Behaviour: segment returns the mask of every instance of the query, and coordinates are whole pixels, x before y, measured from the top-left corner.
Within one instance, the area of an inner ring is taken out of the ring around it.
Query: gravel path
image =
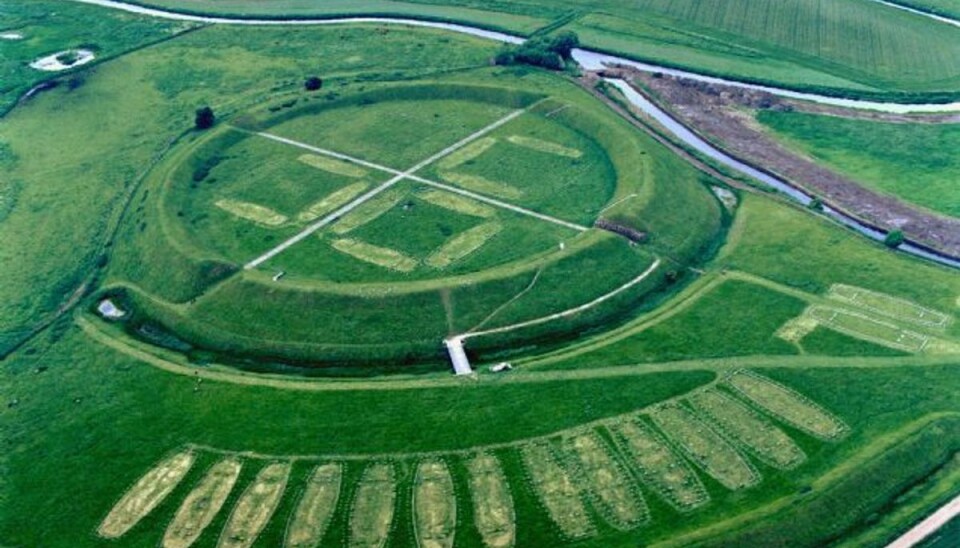
[[[887,548],[910,548],[916,545],[945,525],[952,519],[960,514],[960,495],[959,495],[935,512],[902,536],[887,546]]]

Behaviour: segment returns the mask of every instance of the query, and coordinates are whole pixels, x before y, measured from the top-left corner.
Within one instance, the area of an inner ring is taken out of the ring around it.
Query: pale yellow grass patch
[[[427,202],[442,208],[466,215],[484,218],[489,218],[496,215],[495,209],[472,199],[448,192],[437,190],[428,190],[417,194],[419,198]]]
[[[730,490],[737,490],[756,485],[760,480],[760,475],[752,466],[748,460],[715,431],[685,408],[671,404],[652,411],[651,416],[658,428],[677,444],[684,452],[708,474]]]
[[[239,218],[251,221],[264,226],[271,227],[278,227],[286,223],[289,218],[269,208],[248,202],[238,201],[230,199],[221,199],[214,204],[221,209]]]
[[[582,157],[583,153],[581,150],[564,146],[553,142],[525,136],[513,135],[508,138],[509,142],[522,147],[550,154],[576,159]]]
[[[466,462],[469,473],[469,481],[474,511],[474,522],[486,546],[493,548],[509,548],[515,545],[516,527],[512,496],[498,460],[492,455],[481,454]]]
[[[299,161],[314,168],[334,174],[354,178],[361,178],[367,176],[367,171],[359,166],[355,164],[338,159],[330,157],[311,154],[303,154],[298,159]]]
[[[641,422],[627,422],[610,428],[611,432],[615,437],[629,459],[639,472],[644,482],[677,509],[683,511],[688,511],[708,503],[711,498],[697,475],[684,460],[654,431]]]
[[[191,451],[176,454],[162,461],[141,477],[115,505],[98,528],[98,534],[105,538],[118,538],[127,532],[161,503],[183,479],[194,463],[195,457]]]
[[[334,248],[359,260],[385,268],[401,272],[411,272],[417,267],[418,263],[415,259],[409,257],[396,250],[377,246],[360,241],[349,239],[339,239],[332,242]]]
[[[342,467],[338,464],[325,464],[317,467],[307,484],[301,499],[291,519],[286,535],[285,544],[286,548],[311,548],[320,544],[333,515],[339,498],[342,473]]]
[[[405,192],[395,190],[385,192],[369,200],[347,214],[332,226],[332,231],[339,235],[346,234],[376,219],[397,205],[405,197]]]
[[[759,459],[776,468],[783,469],[791,469],[803,462],[807,456],[786,433],[739,402],[715,389],[711,389],[690,396],[690,402],[721,428],[728,436],[759,457]]]
[[[531,444],[522,448],[522,454],[525,467],[529,474],[536,492],[551,518],[565,536],[573,539],[591,536],[595,531],[594,527],[578,489],[567,472],[554,457],[548,446],[537,444]]]
[[[336,191],[327,196],[322,200],[315,203],[308,207],[297,216],[297,220],[302,223],[309,223],[334,210],[346,204],[366,190],[370,184],[363,182],[359,182],[347,186]]]
[[[221,535],[218,546],[225,548],[247,548],[251,546],[269,521],[277,507],[286,486],[291,466],[289,463],[272,463],[264,467],[240,497]]]
[[[496,222],[489,222],[470,229],[452,238],[425,260],[426,264],[437,269],[445,268],[469,255],[481,247],[490,239],[502,230],[502,225]]]
[[[876,319],[865,314],[841,309],[815,305],[807,309],[805,314],[819,322],[823,326],[847,335],[888,347],[914,353],[918,353],[924,350],[930,338],[919,333],[901,328],[887,321]]]
[[[834,284],[830,289],[827,296],[832,299],[848,303],[866,310],[903,322],[921,326],[942,329],[946,328],[951,322],[953,318],[945,313],[921,306],[913,302],[903,299],[857,287],[841,284]]]
[[[480,156],[490,148],[496,144],[497,139],[492,137],[485,137],[475,141],[443,158],[437,162],[438,169],[447,170],[455,168],[463,164]]]
[[[453,548],[456,525],[456,501],[452,479],[446,466],[438,460],[419,464],[415,480],[413,499],[415,532],[418,544],[422,548]]]
[[[632,529],[649,520],[649,513],[645,502],[633,482],[610,452],[607,444],[594,433],[586,433],[564,439],[562,445],[572,468],[578,471],[582,482],[598,508],[611,525],[622,530]]]
[[[242,465],[240,461],[234,458],[229,458],[216,463],[201,481],[186,497],[165,532],[162,542],[163,548],[187,548],[195,542],[218,513],[233,488],[240,473]]]
[[[388,464],[373,464],[365,472],[357,489],[350,515],[350,530],[349,547],[378,548],[385,545],[389,536],[393,519],[396,494],[395,474],[392,466]]]
[[[828,440],[840,437],[848,431],[848,427],[839,419],[835,417],[807,398],[792,390],[757,374],[742,371],[734,374],[726,379],[726,384],[762,409],[788,423],[816,437]]]
[[[521,190],[507,184],[490,180],[480,176],[450,172],[442,172],[441,176],[445,181],[462,188],[482,194],[488,195],[508,200],[516,200],[522,198],[524,194]]]

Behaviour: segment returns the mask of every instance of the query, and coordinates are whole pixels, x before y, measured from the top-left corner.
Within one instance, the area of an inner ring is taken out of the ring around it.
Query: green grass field
[[[953,152],[960,141],[960,126],[953,124],[896,124],[851,120],[835,117],[764,111],[758,115],[758,121],[768,128],[780,139],[821,163],[874,189],[944,215],[960,217],[960,192],[954,182],[960,174],[960,166]]]
[[[0,545],[53,547],[189,545],[257,545],[512,546],[883,546],[956,494],[960,349],[960,278],[957,273],[886,248],[778,198],[735,189],[739,205],[726,212],[709,189],[712,181],[590,96],[567,74],[487,64],[497,45],[440,31],[366,25],[290,28],[209,26],[143,47],[163,23],[62,2],[75,26],[30,4],[0,8],[0,21],[20,21],[37,36],[103,40],[104,61],[70,75],[83,83],[48,90],[0,117],[0,432]],[[532,31],[545,25],[619,24],[610,15],[653,14],[644,23],[668,40],[677,17],[698,22],[685,33],[704,66],[741,55],[716,29],[751,21],[743,37],[808,48],[775,31],[786,13],[806,26],[813,2],[786,1],[747,17],[740,6],[647,0],[627,9],[608,2],[453,4],[382,2],[311,4],[287,0],[272,5],[226,0],[223,10],[359,10],[482,21],[490,9],[505,10],[486,24]],[[393,176],[389,173],[253,134],[263,130],[404,170],[471,134],[477,140],[417,173],[452,189],[407,179],[255,268],[243,264]],[[949,55],[949,41],[866,2],[831,3],[830,26],[873,17],[870,37],[916,33]],[[815,61],[788,58],[793,78],[817,82],[830,59],[832,74],[869,79],[908,61],[891,57],[878,66],[855,51],[834,51]],[[591,307],[517,330],[465,339],[475,376],[452,376],[442,343],[444,336],[501,328],[585,305]],[[648,235],[642,244],[591,226],[598,217]],[[212,105],[219,123],[206,133],[192,130],[195,108]],[[104,296],[127,313],[117,322],[95,317]],[[517,108],[528,110],[482,136],[475,133]],[[910,332],[928,340],[924,348],[900,350]],[[319,92],[303,91],[305,76],[325,79]],[[201,10],[202,1],[154,0]],[[930,135],[916,138],[931,149],[946,150]],[[496,373],[489,367],[507,359],[513,370]],[[805,133],[826,127],[811,117]],[[619,44],[643,47],[624,33]]]
[[[800,89],[828,89],[852,95],[953,95],[960,72],[943,72],[960,47],[960,33],[956,28],[866,0],[855,0],[825,4],[817,0],[752,0],[734,3],[717,0],[645,0],[628,5],[610,0],[564,0],[558,3],[529,0],[480,6],[467,0],[350,3],[330,2],[320,6],[306,0],[287,0],[266,5],[250,0],[213,1],[175,0],[139,0],[143,4],[193,12],[227,14],[244,17],[321,16],[375,13],[458,21],[496,27],[527,35],[537,28],[576,30],[587,45],[644,60],[722,75],[781,84]]]

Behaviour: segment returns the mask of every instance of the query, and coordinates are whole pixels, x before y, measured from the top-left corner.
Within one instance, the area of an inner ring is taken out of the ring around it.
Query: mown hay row
[[[360,166],[338,159],[330,157],[311,154],[303,154],[298,159],[299,161],[314,168],[334,174],[354,178],[362,178],[366,176],[368,172]]]
[[[692,461],[699,465],[705,472],[729,489],[736,490],[756,485],[760,480],[760,475],[745,457],[743,456],[718,433],[688,410],[676,404],[670,404],[655,409],[650,415],[656,425],[668,438],[676,443]]]
[[[98,528],[98,534],[105,538],[118,538],[127,532],[161,503],[183,479],[191,468],[195,460],[194,452],[186,451],[169,457],[159,463],[140,478],[121,498],[114,506]]]
[[[242,468],[240,460],[231,457],[220,461],[213,466],[202,480],[186,497],[165,532],[162,542],[163,548],[185,548],[192,545],[216,516],[232,490]]]
[[[835,284],[829,289],[828,298],[851,304],[865,310],[889,317],[896,320],[921,326],[943,329],[949,324],[952,318],[948,314],[921,306],[913,302],[888,295],[853,286],[841,284]]]
[[[413,494],[414,524],[418,546],[422,548],[452,548],[456,529],[456,500],[452,478],[445,464],[440,461],[428,461],[420,464],[417,470]]]
[[[518,146],[554,155],[575,159],[582,157],[583,153],[581,150],[568,147],[553,142],[525,136],[513,135],[508,138],[508,141]]]
[[[448,192],[439,190],[428,190],[418,194],[419,198],[429,203],[448,210],[470,216],[485,218],[489,218],[496,215],[495,209],[472,199]]]
[[[460,149],[455,151],[437,162],[437,167],[442,170],[448,170],[453,169],[478,157],[497,143],[497,139],[493,137],[485,137],[475,141]]]
[[[835,440],[845,435],[849,430],[845,423],[804,396],[769,379],[748,371],[739,371],[725,378],[724,384],[763,410],[791,425],[816,437],[827,440]]]
[[[395,471],[392,465],[383,463],[369,465],[357,487],[350,515],[350,524],[349,547],[378,548],[385,546],[390,533],[393,521],[396,493]]]
[[[332,227],[332,231],[339,235],[343,235],[373,221],[394,207],[403,199],[405,192],[398,190],[388,191],[376,196],[345,215],[342,219],[338,220]]]
[[[418,263],[415,259],[411,258],[396,250],[377,246],[356,240],[348,239],[337,239],[330,244],[336,249],[359,260],[385,268],[401,272],[411,272],[417,267]]]
[[[466,257],[481,247],[489,240],[498,234],[502,229],[502,225],[497,222],[489,222],[470,229],[458,235],[453,237],[425,260],[427,265],[437,269],[443,269]]]
[[[540,444],[528,444],[521,449],[524,464],[535,490],[548,513],[563,535],[572,539],[584,538],[595,533],[595,529],[582,498],[579,490],[568,473],[557,460],[548,446]]]
[[[606,443],[594,431],[563,439],[561,445],[569,469],[576,471],[577,479],[605,519],[614,527],[621,530],[631,530],[649,521],[649,511],[640,491],[612,453]]]
[[[267,207],[251,203],[229,199],[222,199],[215,202],[217,207],[239,218],[253,222],[266,227],[274,228],[284,225],[288,219],[285,215],[279,213]]]
[[[239,498],[226,524],[217,545],[222,548],[248,548],[253,544],[273,515],[286,487],[291,467],[290,463],[271,463],[263,468]]]
[[[666,441],[644,424],[638,421],[631,421],[609,427],[609,430],[630,463],[634,465],[646,485],[656,492],[665,500],[679,511],[686,512],[707,504],[710,500],[709,495],[698,476],[682,457],[673,450]]]
[[[318,465],[308,481],[302,496],[290,520],[287,530],[284,546],[288,548],[311,548],[320,544],[325,534],[335,510],[339,498],[342,474],[342,467],[337,463]]]
[[[515,545],[516,527],[513,500],[507,481],[496,457],[486,454],[480,454],[467,461],[466,465],[469,473],[469,481],[474,511],[474,523],[486,546],[493,548],[510,548]]]
[[[523,197],[524,193],[522,190],[504,183],[490,180],[480,176],[460,173],[448,172],[441,172],[441,178],[450,183],[456,186],[479,193],[507,200],[517,200]]]
[[[297,221],[301,223],[309,223],[338,208],[346,204],[366,190],[370,184],[363,182],[357,182],[340,189],[332,193],[321,200],[309,206],[297,216]]]
[[[773,467],[781,469],[790,469],[796,467],[806,459],[806,455],[785,432],[741,403],[715,389],[710,389],[692,395],[689,399],[690,403],[738,445],[754,454],[761,460]]]

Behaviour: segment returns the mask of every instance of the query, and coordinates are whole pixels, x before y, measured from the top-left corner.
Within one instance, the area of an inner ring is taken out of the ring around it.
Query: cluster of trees
[[[563,70],[566,66],[566,62],[571,59],[573,49],[579,46],[580,42],[577,34],[571,31],[564,31],[551,36],[536,36],[519,45],[509,45],[504,47],[496,56],[494,60],[497,65],[505,65],[526,64],[546,68],[552,70]]]

